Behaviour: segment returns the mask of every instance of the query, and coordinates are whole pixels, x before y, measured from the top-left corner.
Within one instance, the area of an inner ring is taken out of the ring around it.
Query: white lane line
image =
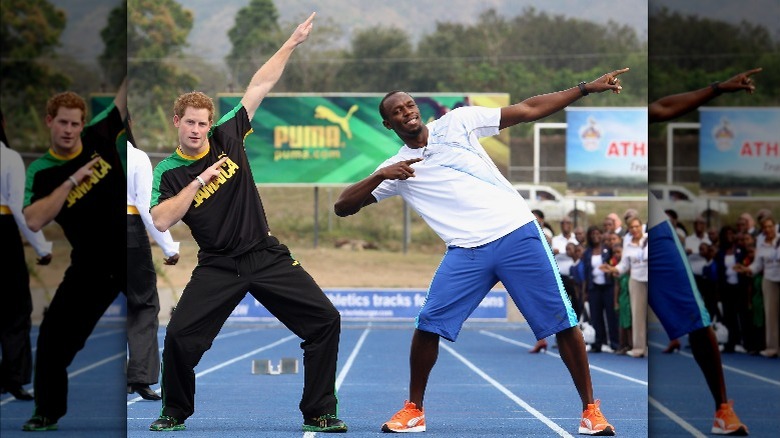
[[[126,357],[126,352],[120,353],[93,363],[82,368],[74,371],[68,374],[68,379],[72,378],[97,367],[117,359]],[[12,395],[10,398],[1,401],[0,405],[3,405],[15,399]],[[27,391],[31,394],[34,394],[34,389],[32,388]]]
[[[196,373],[196,379],[230,365],[236,362],[247,358],[262,351],[278,346],[297,337],[296,335],[291,335],[244,354],[225,361],[203,371]],[[144,399],[139,396],[127,401],[127,406]]]
[[[697,438],[704,438],[708,437],[697,430],[697,429],[656,400],[652,397],[648,397],[649,403],[660,411],[684,429],[689,432],[693,436]]]
[[[367,336],[372,329],[368,328],[364,330],[342,369],[337,377],[336,384],[336,390],[338,390],[345,379],[347,374],[351,368],[357,355],[361,348]],[[316,436],[317,432],[304,432],[303,437],[306,438],[312,438]],[[369,327],[372,325],[369,321]]]
[[[443,342],[439,345],[459,360],[485,380],[517,404],[541,421],[560,436],[565,437],[573,438],[573,436],[567,432],[554,422],[513,393],[458,353],[451,347]]]
[[[646,386],[648,385],[647,381],[641,380],[594,365],[589,363],[590,370],[598,371],[602,373],[614,376],[631,382]],[[532,348],[532,345],[521,342],[484,330],[480,330],[480,333],[500,340],[515,345],[525,348]],[[554,357],[560,358],[560,354],[553,353],[548,350],[544,353]]]
[[[347,374],[351,368],[356,358],[358,353],[362,347],[364,343],[367,336],[372,329],[368,328],[363,331],[363,332],[357,342],[346,362],[339,374],[336,381],[336,390],[338,390],[345,379]]]
[[[722,368],[739,374],[768,383],[778,386],[780,386],[780,381],[771,379],[766,377],[737,368],[728,365],[722,364]],[[667,345],[654,342],[649,342],[648,344],[663,350]],[[681,350],[678,350],[677,354],[693,359],[694,359],[693,354],[685,352]]]

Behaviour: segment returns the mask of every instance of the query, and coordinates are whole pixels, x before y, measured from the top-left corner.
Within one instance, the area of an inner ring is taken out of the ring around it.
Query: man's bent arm
[[[377,202],[371,193],[385,179],[379,170],[368,177],[348,187],[343,191],[334,205],[334,211],[337,216],[343,217],[355,214],[363,207]]]
[[[150,213],[151,213],[154,226],[159,232],[164,232],[179,221],[186,214],[201,186],[198,180],[194,180],[186,186],[175,196],[166,200],[151,208]]]
[[[26,224],[29,229],[34,232],[40,231],[43,227],[50,223],[60,212],[71,190],[74,186],[70,180],[66,180],[48,195],[35,201],[23,209]]]
[[[280,78],[291,55],[295,48],[306,40],[313,26],[313,20],[316,13],[312,13],[307,20],[299,25],[288,39],[276,53],[263,64],[263,65],[253,76],[241,101],[248,114],[249,119],[252,120],[255,112],[263,99],[271,90]]]

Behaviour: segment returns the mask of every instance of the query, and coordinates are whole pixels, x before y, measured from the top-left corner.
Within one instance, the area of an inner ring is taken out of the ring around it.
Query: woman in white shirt
[[[617,266],[612,266],[605,264],[600,267],[604,272],[609,272],[616,277],[630,270],[629,289],[632,319],[632,349],[626,352],[629,357],[644,357],[647,352],[647,332],[646,328],[648,291],[647,285],[648,277],[648,267],[647,262],[648,256],[647,235],[643,230],[642,222],[638,217],[634,216],[627,219],[628,231],[632,238],[624,240],[622,258]]]

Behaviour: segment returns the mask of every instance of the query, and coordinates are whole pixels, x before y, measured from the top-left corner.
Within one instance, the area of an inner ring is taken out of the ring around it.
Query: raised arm
[[[650,123],[655,123],[670,120],[681,116],[695,109],[713,99],[723,93],[730,93],[744,90],[749,93],[753,93],[755,86],[751,77],[749,77],[763,70],[761,68],[756,68],[738,74],[727,80],[722,82],[716,82],[706,87],[693,91],[666,96],[651,103],[648,107],[648,119]]]
[[[263,64],[253,76],[241,101],[247,112],[250,120],[253,118],[255,112],[263,99],[271,90],[280,78],[289,59],[295,48],[306,40],[313,27],[313,19],[317,13],[312,13],[303,23],[299,24],[293,33],[277,52]]]
[[[563,109],[580,98],[591,93],[599,93],[610,90],[618,94],[622,89],[618,76],[628,71],[630,68],[623,68],[603,75],[596,80],[561,91],[531,97],[513,105],[501,108],[501,118],[499,129],[503,129],[524,122],[531,122],[546,117]]]
[[[398,179],[405,180],[414,176],[414,169],[411,165],[422,160],[422,157],[413,159],[401,161],[379,169],[369,176],[358,182],[348,187],[343,191],[334,205],[334,211],[337,216],[344,217],[357,213],[363,207],[378,202],[372,195],[373,190],[386,179]]]
[[[113,102],[119,111],[122,121],[126,120],[128,111],[127,108],[127,78],[125,77],[119,87],[116,94]]]

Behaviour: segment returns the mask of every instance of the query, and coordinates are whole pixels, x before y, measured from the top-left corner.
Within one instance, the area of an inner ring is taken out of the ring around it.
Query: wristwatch
[[[710,86],[714,93],[718,95],[721,94],[722,94],[722,90],[719,87],[720,82],[719,81],[715,81],[710,84]]]
[[[590,93],[586,90],[585,86],[587,82],[583,81],[579,83],[578,86],[581,92],[582,96],[586,96]]]

